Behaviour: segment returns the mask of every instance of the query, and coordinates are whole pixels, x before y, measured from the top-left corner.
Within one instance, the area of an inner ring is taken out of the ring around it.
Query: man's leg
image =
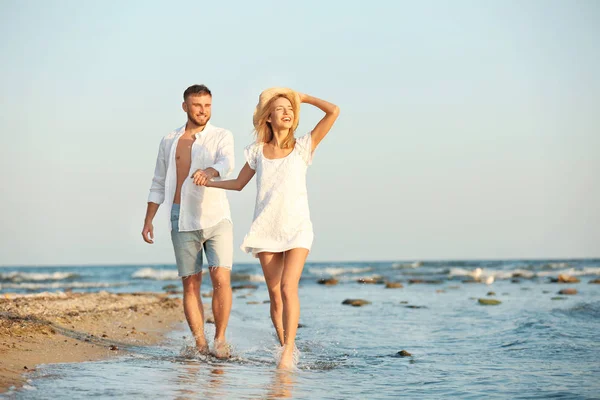
[[[215,334],[214,341],[215,355],[218,357],[230,357],[229,350],[225,335],[232,304],[232,291],[230,281],[230,277],[231,273],[230,269],[222,267],[213,267],[209,269],[213,286],[212,309],[215,321]]]
[[[208,347],[204,332],[204,312],[200,294],[200,288],[202,280],[202,272],[196,274],[184,277],[182,277],[183,289],[183,298],[184,312],[189,326],[195,340],[198,351],[204,354],[208,353]]]
[[[178,228],[179,208],[174,205],[171,215],[172,228],[171,235],[179,276],[182,277],[184,313],[191,331],[194,336],[197,348],[202,353],[206,353],[208,349],[204,333],[204,312],[200,294],[200,288],[202,280],[202,243],[199,231],[183,232],[179,232]]]
[[[233,257],[233,230],[231,222],[227,220],[224,220],[215,226],[204,231],[204,236],[206,240],[204,246],[213,288],[212,309],[215,321],[214,355],[220,358],[228,358],[230,355],[229,346],[226,341],[226,330],[230,314],[232,303],[232,292],[230,280]]]

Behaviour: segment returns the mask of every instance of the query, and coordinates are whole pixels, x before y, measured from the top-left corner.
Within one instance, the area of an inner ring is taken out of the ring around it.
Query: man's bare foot
[[[295,346],[284,345],[282,354],[278,364],[277,368],[281,370],[291,370],[296,366],[296,361],[294,355],[294,350]]]
[[[231,357],[231,352],[230,345],[224,340],[216,340],[215,338],[213,345],[213,350],[212,354],[217,358],[222,359],[226,359]]]

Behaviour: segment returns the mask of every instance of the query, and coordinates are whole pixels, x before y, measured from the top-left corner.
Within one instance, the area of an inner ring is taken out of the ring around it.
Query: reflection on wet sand
[[[296,373],[289,371],[284,371],[276,370],[271,381],[267,394],[267,398],[270,399],[291,398],[293,393],[293,389],[296,382]]]
[[[225,369],[218,365],[208,365],[196,362],[187,362],[182,365],[182,370],[176,376],[176,382],[178,387],[177,391],[178,395],[175,398],[179,400],[194,398],[204,398],[208,399],[217,398],[223,398],[223,384],[225,375]],[[211,371],[207,374],[207,370]]]

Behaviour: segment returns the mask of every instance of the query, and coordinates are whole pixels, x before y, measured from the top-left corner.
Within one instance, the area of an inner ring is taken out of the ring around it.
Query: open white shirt
[[[209,228],[217,224],[224,219],[231,220],[231,214],[225,190],[195,185],[192,179],[188,178],[182,183],[179,222],[179,231],[192,231]],[[219,180],[226,178],[234,169],[234,145],[233,136],[230,131],[207,124],[202,132],[197,133],[191,151],[191,163],[189,177],[198,169],[205,169],[211,167],[219,172],[219,177],[212,180]],[[170,211],[173,203],[177,182],[175,155],[178,141],[185,131],[185,125],[165,136],[161,141],[157,158],[154,176],[147,201],[159,204],[165,203],[169,211],[168,215],[170,220]]]

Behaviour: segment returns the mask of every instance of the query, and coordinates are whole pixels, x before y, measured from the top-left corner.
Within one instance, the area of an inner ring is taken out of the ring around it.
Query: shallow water
[[[130,398],[231,398],[250,399],[273,398],[451,398],[555,398],[584,399],[600,397],[600,285],[588,284],[589,280],[597,278],[598,260],[535,262],[533,266],[521,261],[455,265],[451,263],[427,265],[361,263],[326,265],[307,265],[300,289],[302,311],[297,341],[301,354],[298,371],[288,374],[276,372],[274,359],[275,339],[269,316],[268,296],[264,283],[258,282],[258,290],[236,290],[228,337],[234,348],[234,358],[225,362],[206,357],[186,357],[182,349],[191,342],[185,325],[172,333],[163,345],[146,348],[136,348],[132,354],[106,361],[42,366],[33,373],[26,388],[8,395],[17,399],[60,398],[106,398],[118,396]],[[129,278],[109,290],[151,287],[158,291],[168,281],[130,278],[135,272],[148,267],[158,271],[164,267],[131,266],[111,271]],[[403,289],[386,289],[381,285],[358,284],[356,278],[379,274],[391,280],[405,280]],[[494,271],[497,278],[492,284],[462,283],[478,265],[486,272]],[[575,272],[582,281],[577,284],[547,283],[549,277],[565,271]],[[486,298],[491,289],[503,303],[497,306],[482,306],[477,303],[477,298]],[[316,278],[333,275],[340,279],[338,286],[326,287],[315,283]],[[372,303],[363,307],[353,307],[340,304],[347,298],[365,298]],[[551,300],[564,287],[577,287],[578,295]],[[443,279],[441,284],[407,284],[415,275],[422,279]],[[510,279],[515,271],[532,271],[531,276],[514,284]],[[244,265],[237,269],[249,276],[259,275],[258,266]],[[90,279],[91,271],[80,267],[78,280]],[[412,353],[411,357],[396,356],[401,349]],[[256,300],[261,304],[246,304]]]

